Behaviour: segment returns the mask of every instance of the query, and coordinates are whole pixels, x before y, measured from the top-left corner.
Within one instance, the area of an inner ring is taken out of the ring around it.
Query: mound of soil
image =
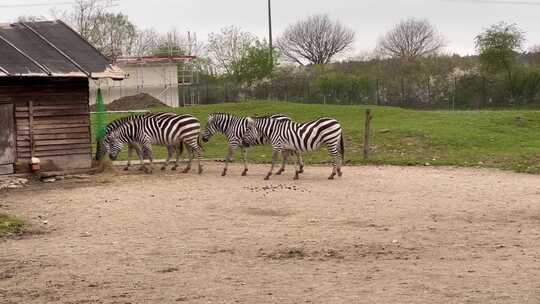
[[[142,110],[157,107],[170,107],[158,99],[148,94],[144,93],[140,93],[135,95],[122,97],[116,100],[111,103],[106,105],[106,111],[121,111],[138,110]],[[96,105],[91,105],[91,111],[96,111]]]

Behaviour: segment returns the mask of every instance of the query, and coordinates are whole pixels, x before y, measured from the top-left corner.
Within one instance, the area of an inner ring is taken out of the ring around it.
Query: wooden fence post
[[[373,117],[370,109],[367,109],[365,113],[365,121],[364,134],[363,157],[365,161],[369,158],[370,146],[371,121]]]

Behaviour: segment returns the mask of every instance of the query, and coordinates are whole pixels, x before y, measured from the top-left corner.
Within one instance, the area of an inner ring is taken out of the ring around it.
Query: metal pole
[[[268,12],[269,32],[269,56],[271,68],[273,69],[273,48],[272,29],[272,21],[271,4],[271,0],[268,0]]]

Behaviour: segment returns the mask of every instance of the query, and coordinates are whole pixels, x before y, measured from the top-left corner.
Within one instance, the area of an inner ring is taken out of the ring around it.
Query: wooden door
[[[14,169],[14,164],[16,160],[16,149],[14,117],[14,109],[13,104],[0,104],[0,174],[9,174],[13,173]]]

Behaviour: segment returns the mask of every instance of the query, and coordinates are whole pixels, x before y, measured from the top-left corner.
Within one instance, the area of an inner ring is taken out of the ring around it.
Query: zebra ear
[[[254,118],[248,117],[247,116],[247,120],[246,118],[248,125],[249,126],[253,126],[255,122],[253,119]]]

